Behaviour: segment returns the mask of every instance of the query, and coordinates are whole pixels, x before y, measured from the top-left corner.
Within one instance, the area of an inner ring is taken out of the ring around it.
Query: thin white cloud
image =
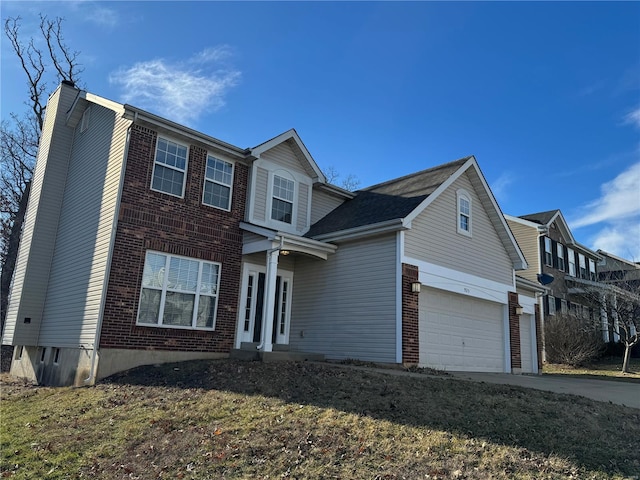
[[[580,208],[569,222],[572,229],[577,229],[591,226],[593,233],[588,240],[588,246],[594,250],[601,249],[627,259],[640,261],[640,162],[637,162],[621,173],[617,177],[601,186],[601,197]]]
[[[215,111],[225,105],[225,96],[229,90],[238,83],[241,75],[239,71],[231,69],[219,69],[219,61],[229,55],[229,47],[206,48],[185,61],[173,62],[163,59],[158,59],[136,63],[132,66],[120,68],[109,76],[109,81],[122,88],[121,98],[123,102],[130,103],[168,118],[179,123],[188,124],[196,120],[205,113]]]
[[[582,208],[578,218],[572,222],[572,228],[578,228],[605,222],[612,222],[640,215],[640,162],[636,162],[611,181],[604,183],[601,187],[601,197],[591,202]]]
[[[515,179],[514,175],[510,172],[503,172],[490,186],[493,193],[496,198],[499,202],[503,202],[507,200],[508,196],[508,188],[514,183]]]
[[[640,128],[640,107],[636,108],[638,109],[633,110],[624,116],[624,124],[629,124],[635,126],[636,128]]]
[[[86,20],[97,24],[103,26],[110,28],[114,28],[120,23],[120,19],[118,13],[113,9],[102,6],[95,6],[91,4],[89,6],[90,8],[85,15]]]

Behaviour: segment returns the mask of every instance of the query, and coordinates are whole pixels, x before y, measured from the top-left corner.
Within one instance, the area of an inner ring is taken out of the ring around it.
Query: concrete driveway
[[[514,375],[498,373],[483,373],[447,372],[459,379],[481,382],[512,385],[567,394],[578,395],[599,401],[612,403],[640,409],[640,383],[613,381],[544,375]]]

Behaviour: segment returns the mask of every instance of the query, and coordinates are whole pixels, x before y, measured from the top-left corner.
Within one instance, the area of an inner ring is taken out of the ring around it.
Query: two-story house
[[[233,350],[249,349],[265,356],[276,350],[320,354],[330,359],[355,359],[394,364],[413,364],[448,370],[512,372],[537,372],[540,364],[540,314],[535,298],[545,290],[534,281],[514,275],[528,266],[474,157],[467,157],[352,193],[329,184],[294,129],[252,148],[239,148],[137,108],[113,102],[63,83],[49,99],[2,342],[15,347],[11,373],[52,385],[87,384],[136,365],[202,358],[226,358]]]
[[[536,281],[540,275],[547,275],[553,279],[547,286],[548,290],[541,298],[544,316],[554,316],[557,312],[568,313],[586,318],[599,318],[600,312],[584,298],[584,290],[598,286],[597,264],[603,258],[599,254],[576,242],[560,210],[553,210],[516,217],[505,215],[507,221],[526,258],[529,268],[518,274],[531,281]]]

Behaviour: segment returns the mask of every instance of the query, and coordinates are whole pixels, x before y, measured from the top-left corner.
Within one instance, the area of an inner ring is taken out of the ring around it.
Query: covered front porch
[[[299,358],[300,354],[310,356],[310,353],[292,352],[288,349],[291,320],[291,308],[294,291],[294,284],[296,259],[302,256],[320,261],[324,261],[337,250],[337,246],[295,235],[273,230],[247,223],[241,223],[244,235],[241,286],[237,325],[233,356],[237,358],[260,358],[267,360]]]

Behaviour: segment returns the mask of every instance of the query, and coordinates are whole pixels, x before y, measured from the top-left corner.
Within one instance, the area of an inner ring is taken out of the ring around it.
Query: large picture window
[[[271,219],[291,224],[292,223],[292,219],[294,192],[295,185],[293,181],[274,174],[273,187],[273,193]]]
[[[231,195],[233,174],[233,164],[208,155],[207,160],[204,185],[203,203],[208,205],[226,210],[230,210]]]
[[[216,310],[220,276],[220,264],[149,251],[146,256],[143,274],[141,294],[137,324],[184,328],[213,329],[215,325]]]
[[[187,164],[187,157],[188,149],[187,147],[163,138],[159,137],[157,141],[156,152],[152,177],[151,189],[179,197],[183,197]]]

